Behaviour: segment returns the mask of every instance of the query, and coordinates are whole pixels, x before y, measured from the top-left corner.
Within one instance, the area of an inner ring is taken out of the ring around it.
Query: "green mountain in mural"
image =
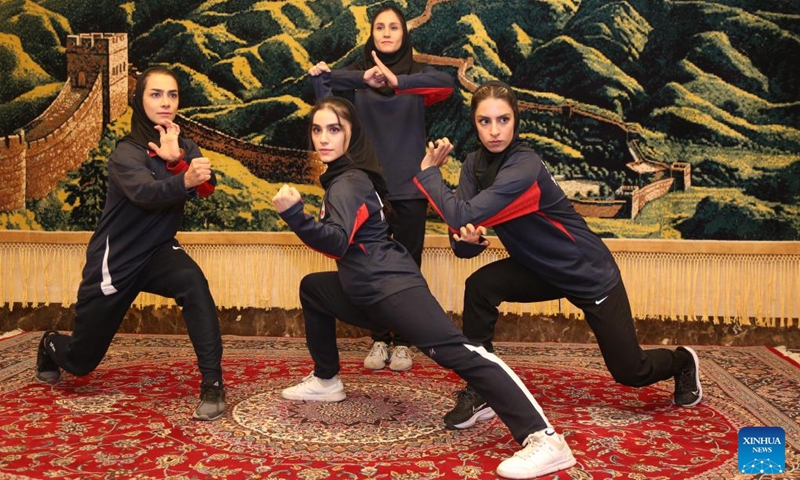
[[[656,161],[689,161],[697,186],[729,185],[789,173],[800,144],[800,4],[781,0],[720,0],[696,2],[637,0],[542,0],[535,2],[509,2],[502,0],[431,1],[430,17],[420,18],[429,1],[410,0],[402,5],[411,23],[415,50],[457,62],[470,57],[475,63],[465,74],[474,83],[496,78],[512,83],[524,101],[553,106],[567,103],[606,120],[601,122],[534,108],[522,113],[524,135],[547,153],[547,162],[562,176],[604,183],[611,192],[620,185],[647,182],[625,166],[631,159],[628,131],[618,127],[631,124]],[[140,69],[157,62],[174,66],[181,77],[183,114],[233,136],[258,143],[291,147],[306,146],[304,116],[314,99],[306,71],[321,59],[338,68],[358,58],[369,27],[369,16],[380,4],[336,0],[264,1],[252,0],[167,2],[107,0],[44,0],[38,3],[15,0],[0,5],[0,63],[26,65],[3,70],[2,109],[22,102],[20,95],[64,78],[63,42],[68,32],[123,31],[130,33],[130,64]],[[468,122],[469,90],[460,84],[451,99],[429,109],[430,135],[449,135],[461,152],[474,146],[475,139]],[[455,65],[436,65],[455,76]],[[771,201],[753,194],[756,203]],[[747,214],[756,223],[763,217]],[[7,124],[1,134],[13,131]]]

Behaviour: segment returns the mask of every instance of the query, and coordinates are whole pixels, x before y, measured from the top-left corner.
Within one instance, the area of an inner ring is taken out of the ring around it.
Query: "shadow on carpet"
[[[344,402],[330,404],[283,401],[279,392],[307,375],[313,367],[303,339],[226,336],[223,364],[229,407],[223,419],[209,423],[190,420],[200,388],[193,350],[186,337],[118,334],[100,368],[84,378],[65,374],[56,386],[34,381],[35,349],[42,332],[30,332],[0,341],[0,478],[261,478],[482,479],[495,478],[496,464],[520,449],[498,418],[464,431],[446,431],[440,418],[453,406],[453,392],[464,386],[460,378],[418,353],[411,372],[366,371],[361,363],[372,342],[365,339],[341,339],[342,375],[348,397]],[[671,406],[672,380],[639,390],[615,384],[606,370],[596,345],[497,343],[497,352],[529,386],[553,425],[564,434],[578,462],[575,467],[548,478],[711,479],[754,478],[737,472],[738,429],[747,426],[780,426],[786,431],[786,474],[768,478],[799,478],[800,441],[800,367],[768,347],[696,347],[700,359],[705,401],[694,409]]]

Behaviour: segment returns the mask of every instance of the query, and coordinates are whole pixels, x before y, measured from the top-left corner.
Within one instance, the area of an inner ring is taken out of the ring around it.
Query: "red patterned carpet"
[[[55,386],[42,385],[32,378],[39,331],[0,340],[0,478],[138,478],[272,478],[314,480],[331,478],[410,479],[492,479],[498,463],[519,448],[498,419],[456,433],[444,429],[441,418],[453,403],[452,392],[462,386],[460,379],[419,354],[410,373],[370,372],[360,365],[369,343],[365,340],[340,340],[347,399],[337,405],[282,401],[279,392],[310,372],[311,364],[303,339],[248,337],[225,337],[224,367],[228,393],[228,411],[223,419],[209,424],[190,420],[200,383],[187,337],[118,335],[100,369],[83,379],[67,375]],[[737,474],[737,432],[744,426],[782,426],[786,432],[787,475],[782,478],[800,478],[800,401],[800,367],[766,347],[698,347],[706,401],[696,408],[682,409],[670,405],[672,381],[638,390],[613,384],[595,345],[501,343],[497,351],[527,383],[554,425],[565,435],[578,462],[575,467],[550,479],[711,479],[754,478]]]

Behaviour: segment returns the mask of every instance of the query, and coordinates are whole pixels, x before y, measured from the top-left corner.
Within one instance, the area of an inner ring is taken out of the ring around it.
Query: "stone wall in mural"
[[[542,154],[558,181],[595,231],[606,237],[759,240],[800,240],[800,3],[781,0],[723,0],[700,2],[641,0],[617,1],[585,0],[496,1],[486,0],[410,0],[396,4],[405,11],[417,59],[452,74],[458,87],[451,98],[428,109],[429,137],[448,136],[456,145],[456,161],[478,145],[467,112],[471,93],[483,80],[500,79],[512,84],[521,100],[523,137]],[[321,193],[310,175],[306,116],[314,100],[306,71],[319,60],[340,68],[357,58],[369,33],[371,13],[384,2],[322,0],[278,1],[237,0],[169,1],[4,0],[0,8],[0,229],[92,230],[103,207],[106,155],[128,127],[127,95],[136,71],[158,63],[171,66],[180,77],[182,131],[199,143],[217,168],[221,186],[212,197],[187,206],[186,230],[284,230],[268,200],[284,181],[299,184],[310,207],[318,205]],[[459,162],[450,162],[446,177],[456,186]],[[430,233],[445,231],[431,216]]]

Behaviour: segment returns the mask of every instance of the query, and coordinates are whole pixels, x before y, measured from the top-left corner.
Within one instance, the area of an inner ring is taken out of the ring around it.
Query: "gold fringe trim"
[[[605,240],[620,266],[635,317],[779,327],[800,326],[800,242],[746,242],[610,239]],[[307,273],[336,269],[333,261],[307,248],[291,233],[266,232],[262,233],[240,232],[210,233],[180,233],[179,240],[207,275],[217,305],[222,308],[300,309],[297,287]],[[75,302],[90,232],[56,232],[0,231],[0,297],[5,305],[35,306],[56,303],[68,306]],[[458,259],[451,253],[447,236],[433,235],[426,238],[422,271],[434,295],[446,310],[461,313],[465,279],[483,265],[508,256],[498,238],[492,238],[492,247],[474,259]],[[503,314],[562,315],[582,319],[582,312],[565,300],[527,304],[505,303],[500,307]],[[134,305],[175,305],[172,300],[149,294],[141,294]]]

